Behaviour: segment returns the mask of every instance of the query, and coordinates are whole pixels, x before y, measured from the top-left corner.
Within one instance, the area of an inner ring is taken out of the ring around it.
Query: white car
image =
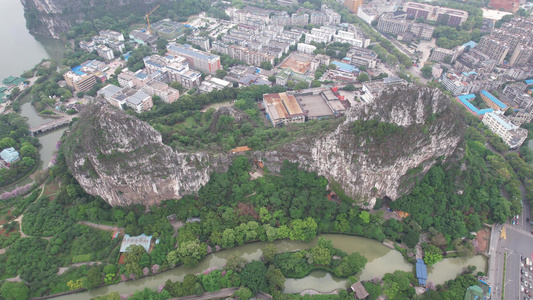
[[[524,292],[524,286],[521,286],[521,292]]]
[[[524,273],[525,277],[529,277],[528,274],[528,272],[526,272]]]

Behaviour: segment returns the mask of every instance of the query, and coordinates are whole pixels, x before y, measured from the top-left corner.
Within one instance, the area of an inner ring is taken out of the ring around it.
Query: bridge
[[[72,118],[68,117],[64,117],[64,118],[59,119],[34,127],[30,129],[30,134],[33,136],[49,132],[68,125]]]

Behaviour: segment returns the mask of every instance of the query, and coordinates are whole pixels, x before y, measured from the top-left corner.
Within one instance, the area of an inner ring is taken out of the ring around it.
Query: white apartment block
[[[166,84],[160,81],[152,80],[142,87],[141,91],[151,96],[159,96],[164,102],[168,103],[172,103],[177,100],[180,96],[179,91],[175,89],[170,87]]]
[[[315,46],[303,43],[298,43],[297,47],[297,51],[300,52],[307,54],[313,54],[316,49],[316,47]]]
[[[483,118],[482,121],[491,131],[501,137],[504,142],[512,149],[520,147],[527,137],[528,133],[528,130],[519,127],[511,122],[508,118],[504,116],[503,112],[499,111],[500,112],[494,112],[486,113]]]

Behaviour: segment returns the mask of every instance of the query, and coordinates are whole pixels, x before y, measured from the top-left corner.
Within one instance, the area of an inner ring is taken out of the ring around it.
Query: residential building
[[[533,106],[533,98],[527,92],[527,85],[523,82],[516,82],[507,84],[503,90],[503,95],[511,99],[516,102],[519,107],[528,111],[530,111]]]
[[[214,74],[216,70],[221,69],[220,61],[220,57],[209,53],[192,48],[192,46],[187,44],[181,45],[173,42],[166,45],[170,55],[178,55],[187,58],[188,61],[191,68],[194,68],[207,73]]]
[[[410,18],[415,19],[422,18],[439,22],[444,22],[446,25],[454,27],[459,26],[468,19],[468,12],[461,10],[435,6],[423,3],[412,2],[408,2],[404,4],[404,9],[407,13]]]
[[[406,18],[408,15],[403,12],[397,11],[393,13],[385,13],[379,18],[377,26],[378,30],[388,33],[394,34],[396,35],[408,31],[410,23]]]
[[[113,85],[108,85],[98,91],[98,95],[102,96],[105,99],[111,104],[121,109],[125,109],[126,106],[132,108],[135,112],[139,113],[150,110],[153,106],[152,98],[147,94],[141,91],[135,89],[129,88],[123,88],[117,87]]]
[[[509,107],[486,90],[482,90],[480,93],[481,97],[483,100],[487,105],[488,106],[496,111],[504,111],[508,109]]]
[[[0,157],[5,163],[10,164],[15,162],[19,160],[20,159],[19,152],[16,151],[15,148],[11,147],[9,148],[3,149],[0,153]]]
[[[85,92],[90,90],[96,83],[96,77],[93,75],[80,72],[76,73],[72,71],[67,71],[63,76],[65,80],[67,85],[72,88],[77,92]]]
[[[340,24],[341,22],[341,15],[337,12],[334,10],[330,8],[329,9],[327,5],[322,5],[321,7],[321,11],[325,13],[327,16],[326,23],[324,23],[330,25],[335,24]]]
[[[337,34],[333,37],[333,42],[347,43],[353,46],[358,47],[365,48],[369,45],[370,41],[370,40],[365,37],[367,36],[359,36],[357,32],[351,32],[343,31],[339,30]]]
[[[417,37],[421,39],[427,40],[431,40],[435,27],[427,24],[421,23],[413,23],[415,22],[411,23],[409,27],[409,31],[411,32]]]
[[[297,47],[297,51],[307,54],[313,54],[316,49],[316,47],[315,46],[303,43],[298,43]]]
[[[506,43],[493,38],[490,36],[483,36],[480,41],[476,47],[476,50],[486,54],[491,58],[496,60],[498,64],[503,64],[504,59],[509,51],[509,45]]]
[[[261,77],[253,74],[248,74],[240,79],[238,82],[239,87],[257,85],[261,85],[272,86],[272,82],[268,81]]]
[[[275,13],[271,18],[271,22],[269,24],[282,26],[291,25],[291,17],[285,12]]]
[[[125,102],[127,106],[131,108],[137,113],[142,113],[143,111],[147,111],[151,109],[153,106],[152,98],[147,94],[141,91],[136,91],[135,93],[127,98]]]
[[[435,78],[440,78],[443,72],[443,69],[441,65],[439,64],[434,64],[432,67],[432,76]]]
[[[372,69],[377,67],[377,66],[380,61],[378,58],[376,53],[372,50],[359,47],[352,47],[347,53],[345,58],[343,60],[352,65],[360,67],[362,66],[368,69]]]
[[[509,63],[511,66],[518,65],[524,65],[528,63],[533,56],[533,47],[521,44],[516,46],[510,59]]]
[[[353,13],[357,13],[357,12],[359,8],[363,3],[363,1],[361,0],[344,0],[344,6]]]
[[[87,52],[91,52],[95,50],[97,45],[93,40],[89,41],[80,41],[79,45],[81,49],[87,51]]]
[[[151,96],[159,96],[164,102],[168,103],[172,103],[177,100],[180,96],[179,91],[175,89],[170,87],[166,84],[162,82],[156,80],[152,80],[145,85],[141,87],[141,91]]]
[[[116,31],[108,30],[103,30],[99,32],[100,36],[102,36],[114,41],[124,41],[124,35],[121,33]]]
[[[310,19],[309,24],[316,25],[323,25],[328,23],[328,15],[323,12],[315,11],[314,11],[309,14],[310,15]]]
[[[291,123],[301,123],[305,122],[306,114],[294,96],[295,95],[289,95],[286,93],[271,93],[263,95],[263,106],[265,109],[268,118],[271,122],[274,127],[285,125]]]
[[[308,24],[309,22],[309,15],[306,13],[296,13],[291,15],[291,25],[296,26],[304,26]]]
[[[533,114],[526,111],[527,110],[521,109],[517,109],[514,115],[512,115],[508,116],[509,120],[514,124],[517,126],[519,126],[522,124],[531,122],[533,118]]]
[[[210,42],[209,38],[206,36],[192,35],[188,35],[186,38],[186,40],[192,44],[196,45],[202,48],[203,50],[208,51],[211,49]]]
[[[493,70],[497,63],[496,59],[491,59],[488,55],[481,52],[474,48],[474,49],[462,54],[455,62],[454,67],[457,71],[462,72],[467,72],[474,71],[478,73],[488,73]]]
[[[528,130],[519,127],[511,122],[508,118],[504,116],[503,112],[489,112],[483,117],[482,122],[494,133],[501,137],[506,144],[512,149],[517,149],[526,139],[528,134]]]
[[[232,87],[234,83],[224,80],[215,77],[211,77],[203,81],[199,87],[199,92],[202,93],[208,93],[214,90],[221,90],[227,87]]]
[[[330,64],[330,57],[326,55],[320,54],[318,54],[311,60],[310,65],[309,71],[314,72],[321,66],[323,65],[327,65],[326,66]]]
[[[112,49],[104,45],[98,45],[96,48],[98,55],[106,60],[112,60],[115,58],[114,53]]]
[[[434,47],[429,58],[430,61],[441,62],[453,63],[457,58],[460,53],[459,47],[456,47],[450,50],[450,49],[441,48],[439,47]],[[445,61],[448,60],[450,61]]]

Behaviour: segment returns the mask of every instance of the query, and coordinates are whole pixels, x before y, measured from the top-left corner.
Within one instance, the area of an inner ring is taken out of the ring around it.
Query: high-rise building
[[[344,2],[344,6],[349,10],[354,13],[357,13],[358,10],[361,5],[362,5],[363,1],[361,0],[345,0]]]
[[[533,47],[524,45],[517,45],[510,59],[510,64],[511,66],[516,65],[522,65],[527,64],[529,60],[533,57]]]
[[[483,53],[487,54],[491,58],[496,60],[498,64],[502,64],[509,50],[509,47],[507,43],[500,41],[496,39],[491,36],[483,36],[480,41],[476,48],[478,50]]]
[[[494,133],[501,137],[506,144],[512,149],[518,148],[526,139],[528,134],[528,130],[519,127],[511,122],[508,118],[504,116],[503,112],[499,111],[497,112],[491,112],[484,115],[482,122]]]

